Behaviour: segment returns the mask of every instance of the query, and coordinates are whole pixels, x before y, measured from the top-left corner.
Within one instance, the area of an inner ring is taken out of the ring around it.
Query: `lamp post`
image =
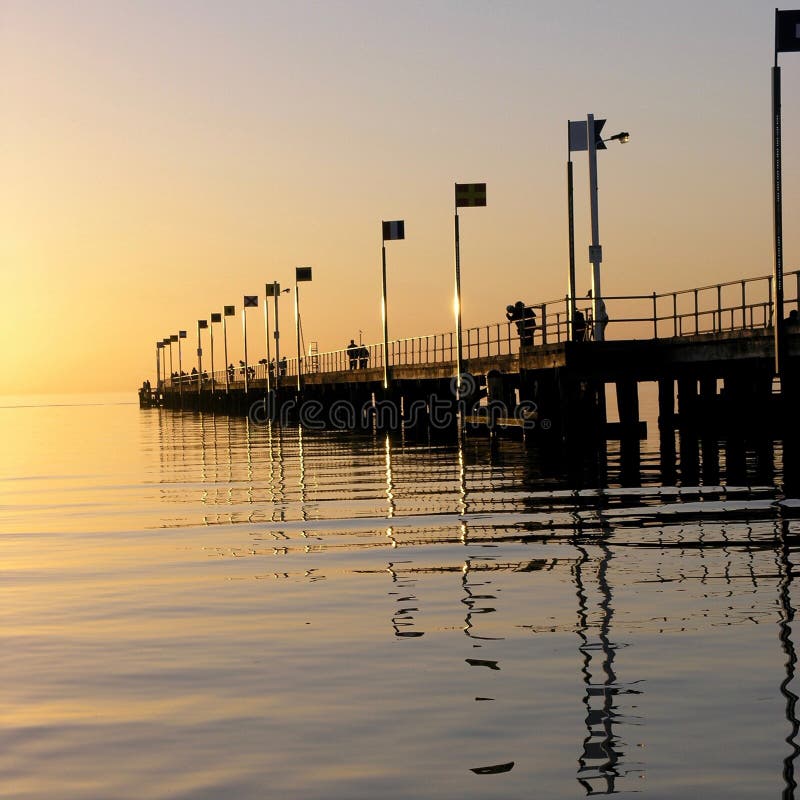
[[[178,354],[179,368],[178,372],[179,388],[181,410],[183,410],[183,382],[182,359],[182,353],[181,340],[186,338],[187,334],[187,330],[179,330],[178,339]]]
[[[606,139],[601,139],[601,132],[606,120],[595,120],[593,115],[589,114],[586,121],[569,121],[568,126],[568,204],[570,251],[569,296],[569,318],[571,335],[575,311],[574,229],[572,172],[571,151],[587,150],[589,159],[589,180],[592,242],[589,248],[589,260],[592,264],[592,314],[596,341],[603,341],[605,326],[608,318],[602,297],[600,265],[602,261],[602,248],[599,240],[597,163],[596,156],[597,149],[606,149],[605,142],[610,141],[628,142],[630,137],[628,132],[621,132]]]
[[[211,361],[211,388],[212,398],[214,397],[215,391],[215,376],[214,353],[214,346],[213,327],[214,323],[220,323],[222,319],[221,313],[215,312],[210,314],[210,339]]]
[[[299,282],[312,281],[312,268],[307,266],[296,267],[295,294],[295,318],[296,336],[297,358],[297,376],[296,385],[298,392],[301,390],[301,375],[302,371],[301,366],[302,362],[301,357],[301,329],[299,305]]]
[[[172,334],[164,339],[165,343],[169,348],[169,358],[170,380],[170,384],[172,387],[173,373],[173,360],[172,343],[174,340]]]
[[[462,349],[462,320],[461,297],[460,256],[460,241],[458,208],[463,207],[477,206],[482,207],[486,206],[486,183],[461,184],[455,183],[455,204],[454,227],[455,251],[455,288],[454,305],[456,328],[456,371],[457,375],[456,390],[456,399],[461,401],[463,364]]]
[[[171,377],[173,373],[172,360],[173,355],[172,346],[173,343],[179,343],[178,334],[172,334],[168,337],[169,339],[170,353],[170,369]]]
[[[202,382],[202,354],[201,329],[207,329],[208,325],[207,319],[203,319],[198,321],[197,326],[197,346],[198,368],[198,411],[201,396]]]
[[[226,394],[228,394],[230,390],[230,378],[228,364],[227,331],[226,318],[235,315],[235,306],[231,305],[225,305],[223,309],[223,318],[222,322],[223,326],[224,352],[225,387]]]
[[[249,390],[249,376],[248,374],[249,368],[247,342],[246,309],[250,307],[258,307],[258,296],[243,296],[242,318],[243,328],[244,352],[244,368],[245,390],[246,395]]]
[[[273,282],[265,284],[264,320],[266,351],[266,387],[267,395],[269,395],[271,388],[270,365],[271,358],[270,345],[269,318],[269,298],[274,296],[275,290],[277,284]]]
[[[389,382],[388,375],[389,360],[388,341],[388,324],[386,252],[385,241],[390,240],[404,239],[404,220],[396,221],[382,221],[382,307],[383,343],[383,388],[388,389]]]

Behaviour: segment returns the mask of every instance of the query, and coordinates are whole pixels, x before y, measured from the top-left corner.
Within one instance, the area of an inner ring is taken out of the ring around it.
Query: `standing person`
[[[369,351],[367,347],[363,346],[358,349],[359,367],[361,369],[367,368],[369,357]]]
[[[586,320],[582,312],[576,308],[573,320],[572,333],[572,341],[584,341],[586,334]]]
[[[349,366],[350,370],[354,370],[357,368],[360,349],[355,343],[352,338],[346,350],[349,361]]]

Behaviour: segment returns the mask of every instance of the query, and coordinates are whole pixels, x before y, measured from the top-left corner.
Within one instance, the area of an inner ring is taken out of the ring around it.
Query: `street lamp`
[[[629,142],[630,135],[626,130],[602,140],[601,132],[606,120],[595,120],[593,115],[589,114],[586,121],[568,121],[568,161],[567,166],[569,233],[569,310],[570,332],[572,336],[575,311],[575,282],[573,186],[571,152],[584,150],[588,151],[592,242],[589,249],[589,260],[592,264],[592,314],[596,341],[604,341],[604,330],[608,318],[602,297],[600,267],[602,260],[602,248],[599,241],[596,153],[598,149],[606,149],[605,141],[618,141],[622,144]]]
[[[198,374],[197,378],[198,382],[198,410],[200,410],[200,406],[202,385],[202,349],[201,330],[208,328],[208,322],[205,318],[197,321],[197,347],[198,369]]]
[[[265,285],[266,294],[266,298],[274,297],[274,314],[275,318],[273,335],[275,346],[275,387],[277,390],[279,383],[278,378],[280,374],[280,342],[279,319],[279,301],[280,295],[291,291],[291,288],[281,289],[279,282],[272,282]],[[270,358],[269,345],[268,318],[267,306],[265,301],[265,328],[267,343],[267,357],[268,365],[267,370],[269,376],[269,362]]]
[[[388,341],[387,273],[386,264],[386,241],[404,239],[404,220],[382,221],[382,306],[383,346],[383,388],[387,390],[389,385],[388,372],[389,364]],[[361,345],[361,331],[359,331],[360,340]]]
[[[243,296],[242,316],[243,332],[244,354],[244,378],[245,394],[249,393],[249,367],[247,341],[246,309],[250,307],[258,308],[258,295],[254,296]]]
[[[218,312],[212,312],[210,315],[210,340],[211,362],[211,393],[213,398],[215,394],[215,375],[214,352],[214,338],[213,333],[214,329],[213,327],[214,323],[221,323],[222,319],[222,314]]]
[[[230,390],[230,373],[228,363],[227,330],[226,319],[229,317],[235,316],[235,305],[225,305],[223,308],[223,317],[222,322],[223,328],[224,350],[225,387],[226,394],[228,394]]]
[[[163,348],[163,341],[158,340],[156,343],[157,369],[157,391],[161,391],[161,351]]]
[[[299,282],[308,281],[312,281],[312,268],[307,266],[296,267],[295,298],[295,318],[296,336],[297,358],[297,379],[296,384],[298,393],[301,389],[301,350],[299,298]]]
[[[181,339],[185,339],[187,335],[187,330],[179,330],[178,339],[178,357],[179,365],[178,376],[179,384],[180,402],[181,410],[183,410],[183,381],[182,356]]]

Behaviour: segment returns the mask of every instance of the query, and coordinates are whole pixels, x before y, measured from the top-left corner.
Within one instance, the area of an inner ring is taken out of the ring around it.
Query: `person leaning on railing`
[[[522,301],[518,301],[513,305],[508,305],[506,311],[506,317],[509,322],[515,322],[521,345],[528,346],[533,344],[534,333],[536,326],[536,315],[531,306],[526,306]]]

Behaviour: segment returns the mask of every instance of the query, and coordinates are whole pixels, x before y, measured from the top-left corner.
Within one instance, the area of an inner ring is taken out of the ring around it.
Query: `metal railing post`
[[[746,284],[745,280],[741,280],[741,297],[742,319],[742,328],[745,329],[747,328],[746,310]]]
[[[542,342],[543,345],[547,343],[547,313],[546,304],[542,303],[540,307],[541,313],[541,320]]]
[[[654,291],[652,296],[653,302],[653,315],[654,337],[656,339],[658,339],[658,330],[657,307],[657,295]]]
[[[768,306],[769,310],[769,317],[767,322],[765,312],[765,326],[772,325],[777,310],[774,309],[773,294],[773,279],[771,275],[768,279],[768,292],[769,302]]]
[[[677,308],[677,295],[674,291],[672,295],[673,299],[673,318],[674,336],[678,336]]]

